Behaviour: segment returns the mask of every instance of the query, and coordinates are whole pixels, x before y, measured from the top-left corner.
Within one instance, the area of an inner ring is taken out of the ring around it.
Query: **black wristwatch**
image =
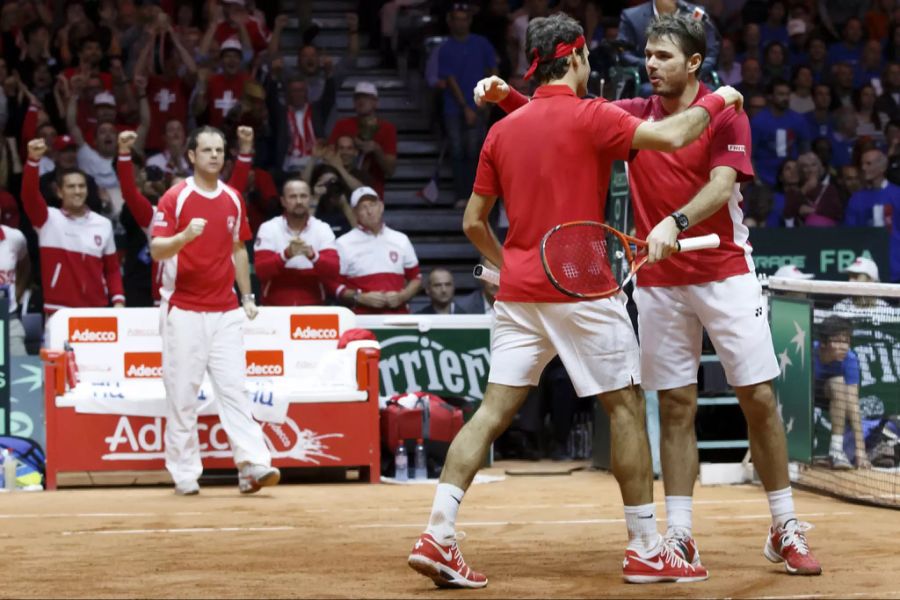
[[[677,228],[682,232],[685,231],[689,226],[689,220],[685,215],[677,211],[670,214],[670,216],[675,220]]]

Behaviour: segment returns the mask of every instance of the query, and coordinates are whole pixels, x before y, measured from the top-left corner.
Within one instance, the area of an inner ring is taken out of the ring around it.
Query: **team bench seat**
[[[47,489],[55,489],[59,473],[82,472],[164,470],[163,436],[166,408],[159,329],[160,311],[156,308],[61,309],[48,321],[46,346],[44,350],[47,475]],[[345,349],[336,349],[340,334],[355,326],[355,314],[342,307],[262,307],[256,320],[245,322],[244,345],[247,361],[246,391],[255,417],[261,423],[276,466],[280,468],[335,466],[361,469],[361,477],[373,482],[380,480],[378,343],[367,341],[351,342]],[[234,468],[228,439],[218,420],[213,387],[206,376],[198,397],[200,445],[204,468]]]

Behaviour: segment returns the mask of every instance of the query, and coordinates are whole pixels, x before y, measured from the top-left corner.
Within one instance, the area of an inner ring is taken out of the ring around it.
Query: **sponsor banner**
[[[71,343],[114,343],[118,341],[118,319],[115,317],[75,317],[70,319],[68,324],[69,336],[68,338]]]
[[[284,375],[284,353],[280,350],[251,350],[246,352],[246,375],[249,377],[280,377]]]
[[[773,382],[777,401],[785,428],[788,445],[788,453],[790,460],[808,463],[812,460],[813,442],[812,438],[813,398],[811,355],[812,311],[810,301],[803,299],[771,298],[770,303],[771,327],[774,347],[782,373]]]
[[[776,228],[751,228],[749,241],[753,248],[753,257],[757,272],[771,276],[781,266],[794,265],[804,272],[815,275],[816,279],[837,280],[847,280],[845,269],[859,256],[864,256],[877,262],[883,279],[887,281],[890,275],[888,245],[889,234],[886,228],[848,228],[803,227],[790,229]]]
[[[161,352],[124,352],[124,366],[123,370],[125,378],[130,379],[137,378],[141,379],[146,378],[153,378],[160,379],[162,376],[162,356]]]
[[[327,340],[339,340],[339,324],[337,315],[307,314],[295,314],[291,316],[291,339],[296,340],[306,340],[310,341]]]

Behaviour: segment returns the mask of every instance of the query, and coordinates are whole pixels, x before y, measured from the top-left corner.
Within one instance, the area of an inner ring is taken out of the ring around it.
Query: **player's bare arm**
[[[737,176],[737,172],[731,167],[725,166],[720,166],[713,169],[710,173],[710,180],[689,202],[678,211],[687,218],[689,226],[694,225],[710,217],[728,202],[733,192]],[[647,237],[649,262],[654,263],[666,258],[676,250],[676,239],[682,231],[672,216],[667,216],[655,226]]]
[[[712,116],[723,109],[714,106],[715,100],[706,101],[705,97],[689,109],[660,121],[643,123],[636,128],[631,147],[638,150],[654,150],[670,152],[677,150],[690,144],[700,136],[709,124]],[[742,110],[743,96],[736,90],[729,86],[723,86],[709,96],[720,96],[724,101],[725,108],[733,106],[738,113]]]
[[[241,297],[241,304],[248,319],[252,320],[257,316],[259,311],[251,288],[249,258],[245,243],[239,240],[234,242],[233,250],[233,254],[235,269],[235,278]]]
[[[473,192],[466,207],[463,220],[463,229],[465,234],[482,255],[499,267],[503,266],[502,247],[488,220],[489,215],[497,199],[497,196],[486,196]]]
[[[186,228],[180,232],[172,236],[164,237],[156,237],[151,240],[150,247],[151,258],[156,261],[162,261],[173,257],[187,244],[201,235],[206,225],[206,219],[200,218],[193,218]]]

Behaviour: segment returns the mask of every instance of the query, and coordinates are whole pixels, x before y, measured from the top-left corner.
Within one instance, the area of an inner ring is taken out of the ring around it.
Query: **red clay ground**
[[[561,477],[512,477],[498,483],[473,486],[465,500],[458,525],[469,534],[461,549],[471,565],[489,575],[490,585],[482,591],[440,591],[405,565],[406,557],[430,510],[433,487],[354,484],[286,485],[250,497],[239,496],[235,486],[205,486],[198,497],[175,497],[169,487],[70,490],[29,494],[0,495],[0,597],[354,597],[455,598],[762,597],[777,598],[900,597],[900,511],[855,505],[804,492],[796,493],[798,512],[817,526],[808,536],[826,571],[818,578],[791,577],[761,556],[769,519],[763,491],[755,486],[696,488],[695,533],[712,578],[701,584],[635,586],[622,583],[621,570],[625,536],[620,497],[612,477],[602,472],[581,472]],[[508,463],[486,471],[499,475]]]

